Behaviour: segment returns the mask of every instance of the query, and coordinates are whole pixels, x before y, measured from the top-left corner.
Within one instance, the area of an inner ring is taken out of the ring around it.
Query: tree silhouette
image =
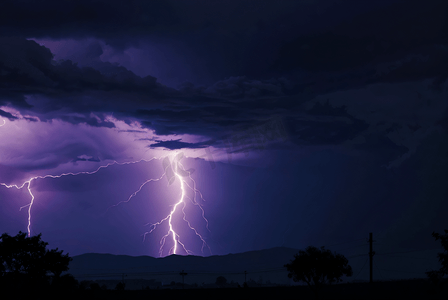
[[[446,229],[444,230],[445,234],[441,234],[434,232],[432,234],[436,241],[440,239],[444,251],[438,254],[439,261],[442,265],[440,269],[427,272],[426,273],[430,280],[434,282],[434,283],[438,283],[442,282],[445,276],[448,275],[448,230]]]
[[[125,287],[124,283],[120,282],[118,283],[117,284],[115,288],[115,290],[120,291],[124,290],[125,288]]]
[[[350,276],[353,274],[351,266],[348,265],[348,261],[342,254],[334,254],[329,250],[322,247],[319,249],[310,245],[305,251],[300,249],[299,253],[294,255],[294,260],[287,264],[285,266],[289,272],[288,277],[293,279],[295,282],[304,281],[312,289],[317,299],[318,295],[318,292],[322,285],[329,283],[338,282],[342,280],[341,278],[343,275]]]
[[[92,282],[90,285],[90,290],[97,291],[101,290],[101,286],[96,282]]]
[[[53,290],[58,290],[66,292],[73,292],[77,290],[79,286],[79,282],[70,274],[66,274],[59,277],[55,277],[52,281],[51,285]]]
[[[15,237],[5,233],[0,236],[0,274],[1,278],[10,283],[14,284],[18,283],[37,286],[44,284],[49,284],[49,279],[51,274],[55,277],[59,277],[62,272],[68,270],[68,265],[71,260],[68,254],[62,255],[62,251],[58,251],[58,249],[47,250],[46,247],[49,244],[41,240],[41,234],[31,237],[27,237],[26,233],[20,232]]]
[[[216,285],[220,286],[218,287],[222,287],[227,283],[227,279],[226,278],[222,276],[218,276],[216,280]]]
[[[82,280],[79,284],[79,289],[83,291],[87,289],[93,281],[87,280]]]

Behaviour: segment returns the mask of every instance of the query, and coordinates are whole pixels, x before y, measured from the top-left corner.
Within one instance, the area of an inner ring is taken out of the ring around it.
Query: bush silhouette
[[[92,282],[90,285],[90,290],[98,291],[101,290],[101,289],[100,285],[96,282]]]
[[[216,285],[220,286],[218,287],[223,287],[225,284],[226,286],[227,280],[226,278],[222,276],[218,276],[216,280]]]
[[[117,283],[117,284],[115,288],[115,290],[121,291],[125,289],[125,285],[121,282]]]
[[[310,245],[305,251],[301,249],[298,254],[294,255],[294,260],[287,264],[285,266],[289,272],[288,277],[293,279],[295,282],[304,281],[312,289],[317,299],[318,296],[318,292],[322,285],[341,281],[342,275],[350,276],[353,274],[351,266],[348,265],[348,260],[342,255],[338,254],[334,254],[329,250],[322,247],[319,249]]]
[[[38,287],[49,286],[51,277],[58,278],[62,272],[68,270],[68,265],[71,260],[68,254],[62,255],[62,251],[58,251],[58,249],[47,250],[46,247],[49,244],[41,240],[41,234],[36,236],[28,237],[24,232],[19,232],[15,237],[5,233],[0,236],[0,276],[3,282],[8,282],[9,288],[14,288],[14,285],[26,285],[29,287]]]
[[[90,284],[92,283],[92,281],[86,280],[82,280],[79,284],[79,289],[82,290],[86,290],[89,286],[90,288]]]
[[[60,290],[66,292],[70,292],[75,291],[78,289],[79,285],[78,281],[70,274],[66,274],[59,277],[54,278],[51,285],[53,289],[58,290]]]
[[[448,230],[446,229],[444,230],[445,234],[441,234],[433,232],[432,235],[435,239],[436,241],[440,239],[444,251],[438,254],[439,261],[442,265],[440,269],[427,272],[426,273],[429,279],[433,282],[437,284],[442,283],[446,283],[446,279],[445,276],[448,275]]]

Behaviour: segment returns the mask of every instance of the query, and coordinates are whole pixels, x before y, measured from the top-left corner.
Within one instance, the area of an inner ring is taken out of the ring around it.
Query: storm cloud
[[[65,174],[62,178],[39,178],[30,183],[37,199],[33,216],[36,230],[48,232],[51,243],[72,249],[77,254],[88,251],[157,256],[161,236],[146,234],[154,219],[160,220],[178,197],[179,182],[158,178],[178,161],[170,156],[182,157],[185,168],[191,170],[204,199],[192,200],[190,205],[203,204],[212,230],[204,233],[214,252],[220,254],[278,246],[298,247],[341,242],[373,231],[389,242],[397,241],[400,247],[420,249],[433,247],[430,233],[445,224],[447,164],[448,104],[448,2],[435,0],[423,1],[412,0],[346,1],[324,0],[283,1],[201,1],[139,1],[3,1],[0,16],[0,161],[1,227],[10,230],[23,227],[21,207],[30,203],[27,189],[7,189],[6,184],[22,184],[34,176]],[[60,232],[71,232],[71,239],[59,242]],[[104,208],[115,207],[104,218]],[[147,236],[146,245],[141,242],[141,234]],[[197,224],[204,221],[199,210]],[[109,242],[97,242],[101,235]]]

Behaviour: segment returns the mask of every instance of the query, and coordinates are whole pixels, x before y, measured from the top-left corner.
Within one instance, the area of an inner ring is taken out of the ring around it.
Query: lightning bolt
[[[5,119],[4,121],[3,119],[3,124],[0,125],[0,127],[4,126],[6,123]]]
[[[152,233],[157,227],[163,223],[168,222],[168,231],[160,240],[159,256],[163,257],[163,251],[167,238],[171,237],[173,245],[168,251],[168,255],[173,254],[179,254],[179,246],[188,254],[193,254],[182,241],[180,236],[176,231],[173,225],[173,216],[178,212],[182,213],[182,219],[198,238],[202,243],[201,251],[204,255],[204,248],[207,247],[211,255],[211,250],[204,237],[200,234],[196,228],[192,226],[186,215],[185,208],[187,203],[186,198],[190,199],[191,203],[200,209],[202,218],[205,222],[207,231],[210,232],[208,219],[205,216],[205,212],[201,204],[197,201],[196,196],[198,194],[202,201],[206,202],[201,192],[196,188],[196,184],[191,175],[192,172],[186,171],[179,160],[183,157],[182,153],[176,156],[174,165],[168,164],[165,168],[164,172],[159,178],[149,179],[143,182],[135,192],[130,195],[127,199],[111,206],[107,208],[106,212],[112,208],[128,202],[138,194],[147,183],[159,181],[171,171],[173,176],[169,179],[170,185],[173,178],[177,178],[180,182],[181,195],[179,199],[173,206],[169,214],[165,217],[155,223],[148,223],[144,226],[151,225],[151,229],[143,234],[143,242],[145,241],[146,235]],[[21,184],[12,184],[0,183],[1,187],[21,189],[26,187],[31,199],[27,205],[20,207],[20,211],[28,206],[28,215],[27,230],[28,236],[31,236],[32,224],[32,207],[34,203],[35,197],[30,186],[34,180],[49,178],[60,178],[64,176],[75,176],[83,174],[91,175],[96,173],[102,169],[114,165],[125,165],[138,163],[143,161],[148,162],[158,158],[153,157],[149,160],[143,159],[136,161],[119,163],[115,161],[99,167],[93,171],[70,172],[57,175],[34,176],[25,181]],[[194,193],[192,198],[187,195],[186,190],[187,188],[191,189]],[[185,179],[190,179],[190,185]]]
[[[31,208],[34,202],[34,196],[32,192],[30,187],[32,180],[36,179],[36,177],[34,177],[24,182],[21,186],[15,185],[8,185],[4,183],[0,183],[0,185],[2,185],[8,188],[10,188],[14,187],[18,189],[22,189],[26,184],[27,188],[27,189],[31,197],[30,203],[26,205],[19,208],[19,210],[20,212],[23,208],[28,207],[28,222],[27,226],[28,236],[30,236],[31,218]]]
[[[5,183],[0,183],[0,186],[4,186],[7,188],[15,188],[20,190],[26,186],[29,194],[31,198],[30,203],[19,208],[20,212],[23,208],[28,207],[28,218],[27,229],[28,237],[32,236],[31,235],[31,213],[32,207],[34,203],[35,198],[32,192],[31,188],[31,184],[34,180],[38,179],[53,178],[60,178],[64,176],[75,176],[83,174],[87,174],[89,175],[94,174],[101,170],[101,169],[106,168],[112,165],[125,165],[138,163],[144,161],[149,162],[157,158],[154,157],[149,160],[144,159],[138,160],[140,161],[124,162],[120,163],[116,161],[107,164],[99,167],[93,171],[83,171],[75,173],[71,172],[65,173],[58,175],[52,175],[36,176],[32,177],[25,181],[21,184],[13,184],[9,185]]]
[[[186,254],[194,254],[191,250],[187,249],[186,245],[181,241],[181,237],[176,231],[173,225],[173,219],[175,214],[180,211],[182,214],[182,219],[198,238],[202,242],[201,251],[203,255],[206,246],[211,255],[211,250],[204,237],[200,234],[196,228],[192,226],[186,215],[185,208],[187,203],[185,200],[186,198],[190,199],[191,203],[200,208],[202,218],[205,222],[207,231],[210,232],[208,219],[205,216],[205,212],[201,204],[196,201],[196,194],[199,194],[200,198],[205,201],[201,192],[196,188],[196,184],[191,175],[192,172],[186,171],[182,164],[179,162],[183,157],[183,153],[176,154],[173,165],[166,156],[164,161],[165,165],[164,172],[160,178],[147,180],[141,184],[137,190],[129,196],[127,200],[122,201],[108,208],[115,207],[123,203],[127,203],[140,192],[147,183],[160,180],[169,173],[173,172],[172,177],[168,179],[170,185],[176,177],[180,182],[181,195],[178,201],[173,206],[169,213],[163,218],[157,222],[153,223],[148,223],[144,226],[150,225],[151,229],[143,234],[143,243],[145,240],[147,235],[152,233],[158,226],[166,222],[168,223],[168,231],[160,240],[159,256],[162,257],[165,244],[168,238],[172,239],[173,246],[169,249],[168,254],[179,254],[179,247],[181,247]],[[194,193],[193,198],[187,197],[186,188],[191,189]],[[194,184],[190,185],[184,178],[187,178]]]

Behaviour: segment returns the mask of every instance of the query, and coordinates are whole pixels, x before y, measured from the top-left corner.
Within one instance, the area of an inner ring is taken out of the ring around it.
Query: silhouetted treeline
[[[274,297],[279,298],[291,296],[291,292],[304,299],[310,299],[319,296],[320,299],[375,299],[379,297],[415,299],[435,299],[448,296],[448,286],[439,282],[445,282],[448,274],[448,230],[443,234],[433,233],[434,238],[442,244],[444,251],[438,255],[441,266],[439,270],[427,272],[429,279],[409,280],[367,283],[353,283],[334,285],[327,284],[340,281],[341,277],[353,275],[347,259],[324,248],[309,247],[305,250],[301,250],[285,268],[290,272],[289,276],[297,281],[305,281],[312,289],[305,286],[292,286],[262,287],[262,279],[259,285],[250,278],[241,285],[237,282],[229,281],[221,274],[216,279],[214,286],[198,285],[197,283],[184,285],[179,282],[172,282],[168,285],[159,286],[155,280],[145,280],[156,286],[156,289],[142,283],[141,291],[126,289],[126,280],[86,280],[79,281],[70,274],[66,274],[71,258],[57,249],[46,250],[48,243],[43,242],[40,235],[29,237],[20,231],[15,237],[5,233],[0,236],[0,289],[2,293],[2,299],[20,299],[25,298],[42,299],[50,297],[100,299],[113,299],[124,298],[141,299],[151,297],[197,297],[213,297],[213,299]]]
[[[12,291],[16,293],[27,291],[36,291],[47,290],[53,287],[65,286],[76,283],[74,278],[69,276],[61,276],[62,272],[67,271],[69,263],[71,259],[67,254],[63,255],[57,248],[49,250],[45,247],[49,244],[41,240],[41,234],[29,238],[26,233],[20,232],[15,237],[5,233],[0,236],[0,288],[4,291]]]
[[[439,286],[444,286],[448,285],[448,229],[444,229],[444,234],[441,234],[434,232],[432,234],[436,241],[440,240],[441,245],[443,248],[443,252],[438,253],[438,258],[441,265],[440,270],[433,270],[426,272],[429,279],[435,284]]]

